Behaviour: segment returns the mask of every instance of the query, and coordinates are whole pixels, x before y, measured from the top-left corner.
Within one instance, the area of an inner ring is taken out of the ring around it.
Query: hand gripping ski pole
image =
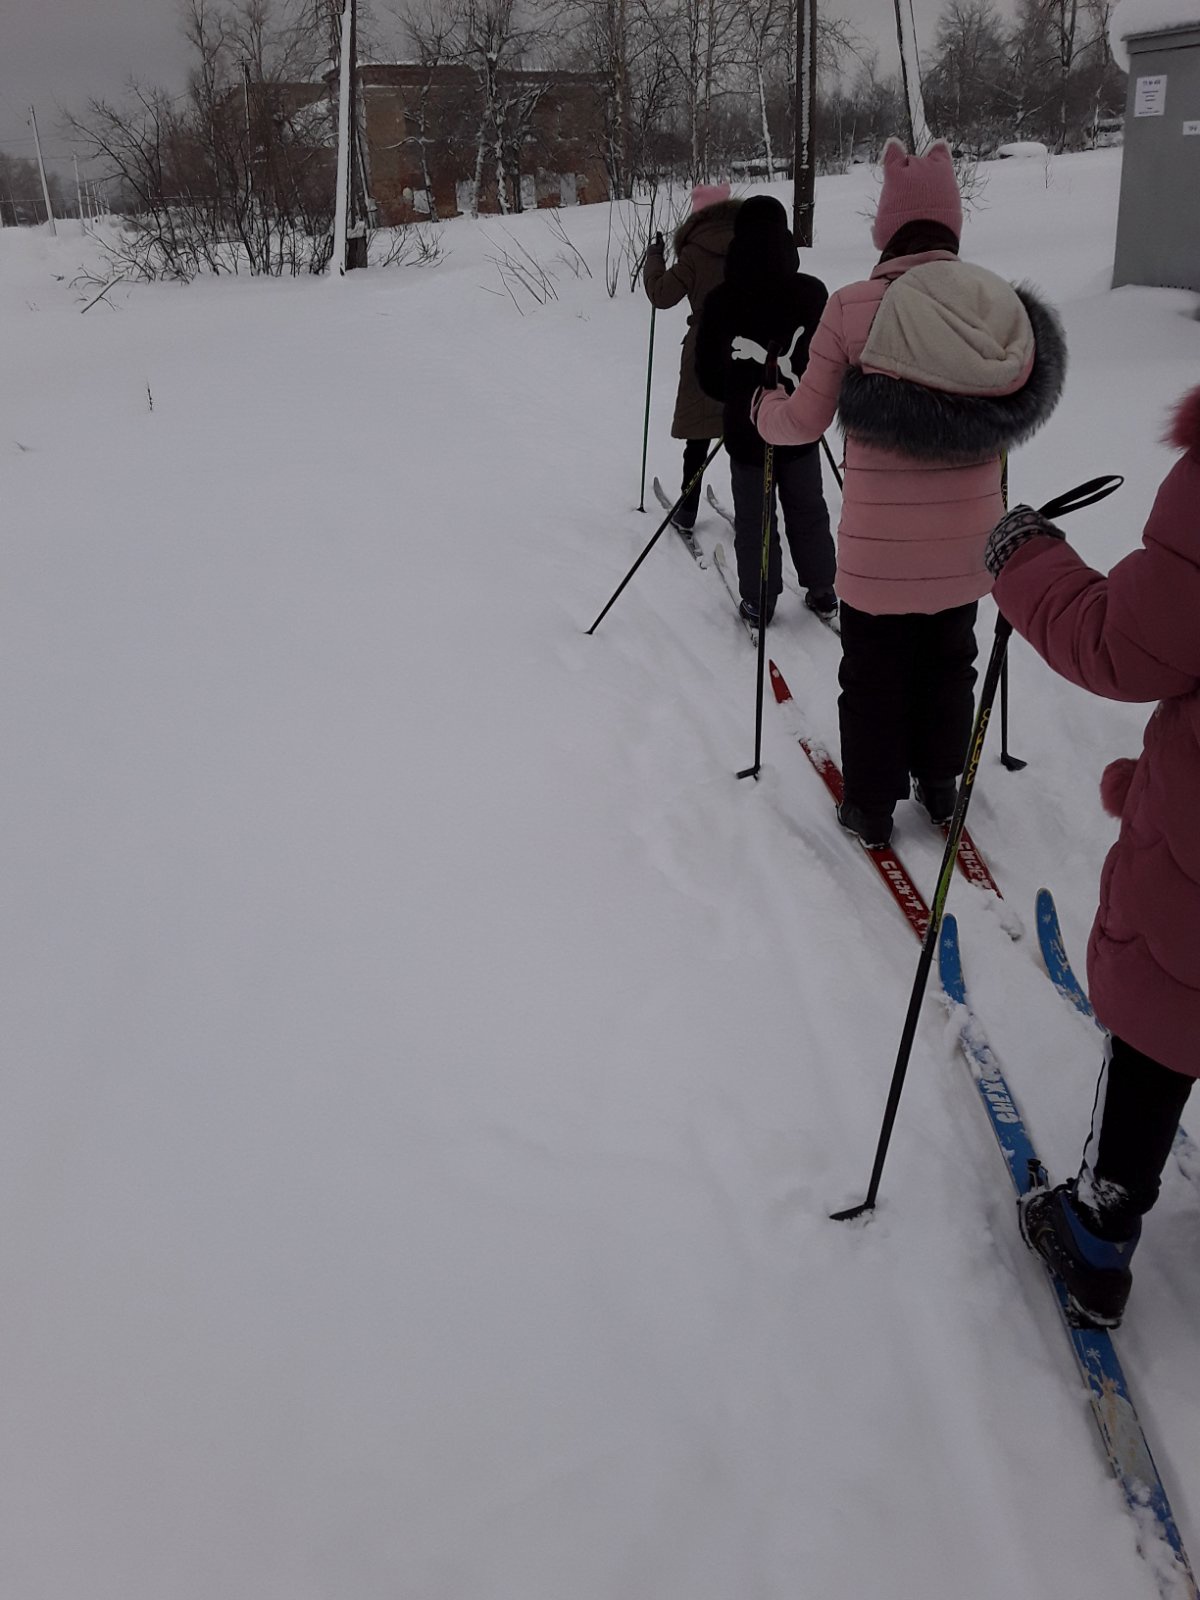
[[[930,917],[907,1010],[866,1197],[861,1204],[831,1215],[834,1220],[851,1220],[874,1210],[930,970],[936,953],[946,900],[1009,640],[1013,630],[1002,614],[998,614],[993,646],[981,690],[979,704],[937,884],[930,903]],[[1108,496],[1125,480],[1111,475],[1092,479],[1041,507],[1041,514],[1051,520],[1090,505]]]

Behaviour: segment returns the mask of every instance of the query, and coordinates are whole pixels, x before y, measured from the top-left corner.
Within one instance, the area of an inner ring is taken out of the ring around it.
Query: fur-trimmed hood
[[[1200,457],[1200,387],[1185,396],[1176,409],[1166,441],[1177,449],[1184,450],[1193,456]]]
[[[742,203],[741,199],[729,199],[708,206],[688,216],[677,228],[674,237],[674,248],[677,259],[686,247],[701,249],[715,256],[724,257],[733,236],[735,222]]]
[[[1026,284],[1015,289],[1034,333],[1034,356],[1027,380],[1011,393],[986,396],[935,389],[904,378],[863,371],[862,366],[852,366],[845,375],[839,398],[839,416],[848,435],[864,443],[920,460],[954,463],[985,460],[1028,439],[1049,419],[1060,399],[1066,375],[1067,353],[1065,337],[1056,313]]]

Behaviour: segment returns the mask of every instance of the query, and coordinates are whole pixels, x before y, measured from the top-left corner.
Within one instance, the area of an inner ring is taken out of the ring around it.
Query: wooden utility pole
[[[247,155],[247,194],[252,200],[253,194],[253,151],[250,100],[250,62],[244,57],[241,64],[242,69],[244,113]]]
[[[919,154],[932,140],[925,116],[922,87],[916,54],[915,29],[906,29],[902,10],[905,0],[894,0],[902,84],[910,152]]]
[[[57,231],[52,208],[36,119],[35,108],[31,104],[29,108],[31,125],[33,130],[37,161],[47,216],[51,234],[57,237]]]
[[[811,248],[814,236],[815,179],[816,27],[816,0],[796,0],[796,62],[793,173],[793,234],[798,247]]]
[[[368,235],[368,209],[365,162],[358,116],[358,76],[356,55],[357,25],[357,0],[345,0],[337,30],[338,76],[338,144],[333,266],[340,276],[350,269],[367,266]]]
[[[343,276],[347,269],[347,243],[349,190],[352,166],[350,142],[352,0],[345,0],[341,22],[339,45],[338,133],[336,190],[332,264],[336,275]]]

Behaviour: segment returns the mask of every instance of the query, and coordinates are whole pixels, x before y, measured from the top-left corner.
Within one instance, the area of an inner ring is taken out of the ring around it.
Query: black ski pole
[[[1003,663],[1000,682],[1001,740],[1001,763],[1009,771],[1021,771],[1027,766],[1027,762],[1012,755],[1009,750],[1008,741],[1008,719],[1009,691],[1008,659],[1006,654]],[[1008,451],[1002,453],[1001,488],[1002,500],[1006,513],[1009,506],[1009,466]]]
[[[652,373],[654,350],[656,308],[652,305],[651,311],[645,409],[643,449],[640,494],[638,510],[644,514],[645,510],[644,498],[648,449],[648,438],[650,415]]]
[[[840,492],[844,492],[843,478],[825,435],[821,435],[821,444],[825,452],[826,457],[832,470]]]
[[[1001,763],[1008,770],[1013,772],[1023,770],[1028,764],[1025,760],[1012,755],[1008,746],[1008,659],[1006,654],[1003,662],[1000,681],[1001,741]]]
[[[589,635],[594,634],[598,626],[632,578],[661,535],[670,524],[677,511],[690,494],[700,482],[704,473],[720,449],[724,440],[719,438],[715,442],[712,450],[686,485],[683,492],[668,512],[631,568],[593,623],[585,632]]]
[[[753,766],[737,772],[738,779],[749,777],[757,779],[761,766],[761,750],[766,658],[766,625],[774,488],[773,446],[764,442],[763,506],[758,619],[758,664],[756,695],[755,749]],[[768,348],[764,376],[764,389],[774,389],[777,384],[778,347],[773,342]]]
[[[998,613],[993,644],[980,695],[980,699],[940,871],[930,906],[930,915],[902,1033],[866,1197],[861,1204],[831,1215],[833,1220],[852,1220],[874,1209],[918,1023],[919,1015],[941,928],[945,905],[1008,642],[1013,630],[1004,615]],[[1051,519],[1095,503],[1113,492],[1124,479],[1107,475],[1090,481],[1042,506],[1041,514]]]
[[[763,533],[760,573],[756,704],[754,761],[752,766],[737,772],[738,779],[750,777],[757,779],[761,766],[761,756],[766,650],[766,612],[768,600],[769,567],[774,484],[773,459],[773,447],[768,443],[764,447]]]

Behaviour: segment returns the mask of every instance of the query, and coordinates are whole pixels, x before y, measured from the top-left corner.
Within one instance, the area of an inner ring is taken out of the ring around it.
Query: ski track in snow
[[[525,311],[484,292],[486,242],[468,221],[448,226],[445,264],[317,282],[121,289],[82,319],[70,282],[86,242],[0,233],[0,290],[13,383],[0,395],[3,961],[6,1085],[0,1166],[6,1593],[103,1600],[310,1600],[336,1592],[365,1600],[751,1600],[1153,1595],[1035,1263],[1018,1241],[1009,1184],[937,1000],[928,1000],[876,1218],[864,1229],[826,1220],[865,1186],[917,950],[768,696],[761,781],[737,782],[753,751],[754,657],[719,582],[666,535],[592,639],[586,628],[656,526],[634,512],[648,315],[643,297],[603,292],[605,208],[564,214],[596,278],[559,277],[559,303]],[[1102,704],[1055,680],[1019,641],[1012,650],[1012,745],[1029,770],[1005,773],[994,728],[970,823],[1028,936],[1014,946],[988,896],[954,883],[971,994],[1051,1172],[1071,1170],[1086,1132],[1099,1046],[1037,970],[1032,896],[1050,882],[1080,966],[1111,824],[1095,789],[1105,761],[1138,750],[1145,708]],[[1135,543],[1169,455],[1157,444],[1167,405],[1195,378],[1200,337],[1189,295],[1108,288],[1119,166],[1117,151],[992,168],[964,252],[1008,276],[1033,279],[1063,309],[1073,361],[1062,412],[1012,463],[1013,499],[1036,502],[1102,470],[1127,473],[1122,494],[1073,520],[1070,536],[1105,568]],[[1139,1255],[1135,1299],[1119,1341],[1188,1546],[1200,1550],[1194,1370],[1196,1190],[1172,1173]],[[786,591],[768,638],[814,736],[836,749],[836,642]],[[870,173],[821,181],[814,269],[835,286],[869,270]],[[659,317],[649,469],[672,487],[682,454],[668,435],[682,313]],[[904,805],[896,845],[928,892],[942,840]],[[509,224],[548,263],[557,251],[535,213]],[[725,527],[705,507],[699,535],[708,552]],[[982,606],[981,666],[995,612]]]

